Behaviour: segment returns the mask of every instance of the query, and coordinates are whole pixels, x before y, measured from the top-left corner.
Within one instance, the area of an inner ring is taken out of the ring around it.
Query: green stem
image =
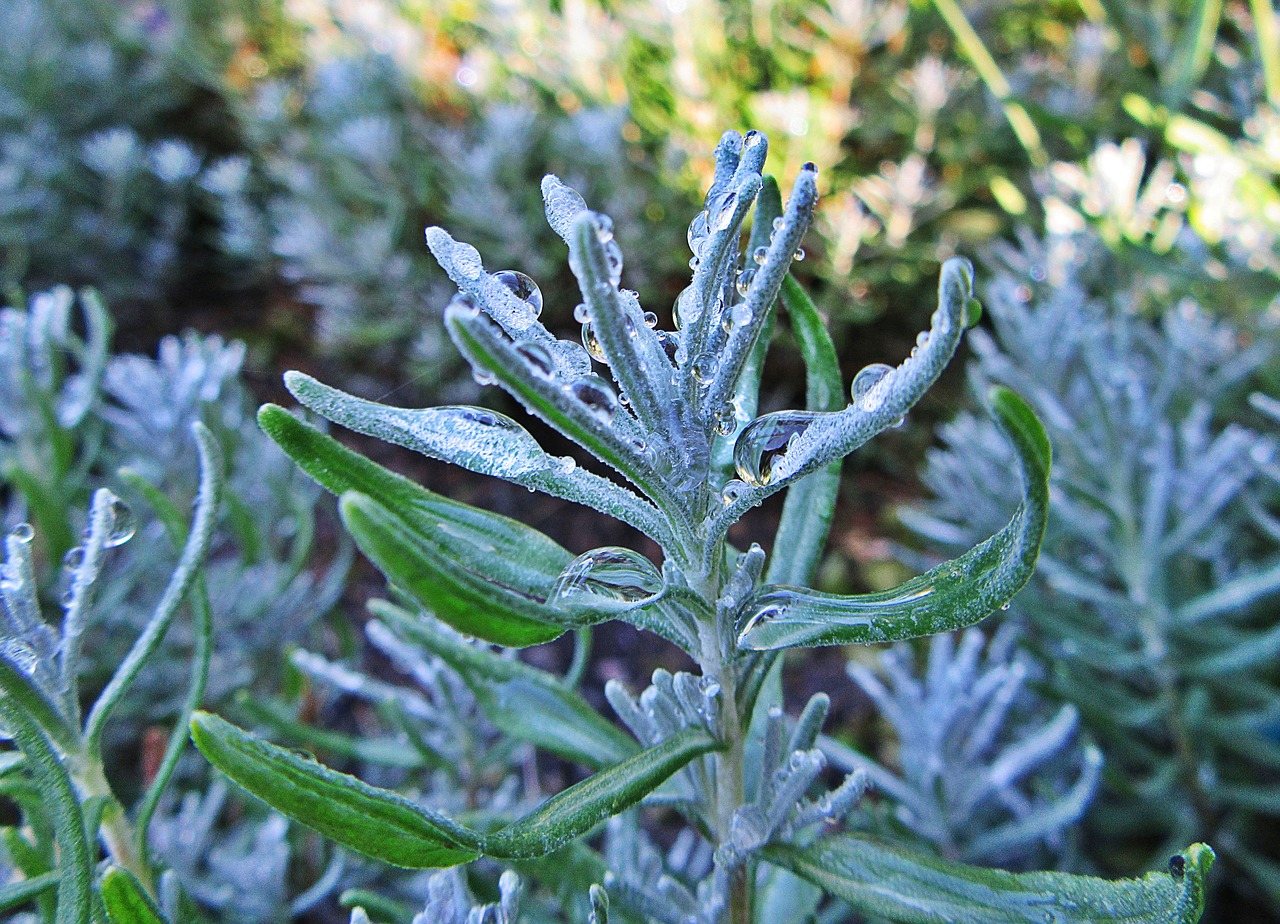
[[[1020,143],[1026,151],[1034,167],[1043,168],[1049,164],[1049,158],[1035,125],[1025,108],[1013,98],[1012,89],[999,66],[965,16],[956,0],[933,0],[934,5],[953,33],[960,47],[988,88],[1001,104],[1006,118]]]

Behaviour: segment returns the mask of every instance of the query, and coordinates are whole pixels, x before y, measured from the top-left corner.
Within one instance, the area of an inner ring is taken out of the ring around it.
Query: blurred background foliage
[[[1280,392],[1280,22],[1267,0],[977,0],[8,0],[0,5],[0,294],[0,488],[5,527],[30,520],[42,537],[42,585],[51,596],[93,486],[109,482],[140,511],[189,504],[196,472],[183,434],[196,418],[212,427],[231,463],[231,491],[208,576],[220,629],[213,698],[251,689],[241,716],[389,782],[412,781],[437,802],[488,791],[515,803],[539,792],[539,768],[525,751],[488,757],[492,736],[448,669],[384,634],[361,642],[367,571],[341,590],[351,559],[317,493],[264,440],[251,419],[254,400],[278,396],[279,370],[302,366],[363,393],[419,404],[474,400],[478,391],[444,338],[439,316],[453,290],[423,246],[423,227],[438,223],[479,248],[489,266],[522,270],[540,283],[551,327],[572,336],[576,287],[544,216],[537,181],[554,172],[610,217],[626,260],[624,281],[669,328],[671,303],[687,282],[687,227],[711,178],[711,151],[725,128],[764,130],[784,186],[807,160],[818,164],[823,198],[797,274],[828,320],[845,370],[904,356],[931,309],[940,263],[957,252],[986,260],[977,287],[993,309],[968,372],[976,386],[1007,381],[1032,399],[1059,447],[1058,516],[1042,575],[1004,621],[1017,626],[978,662],[979,638],[855,661],[850,684],[842,654],[789,681],[801,695],[828,681],[845,742],[907,795],[871,804],[867,822],[953,853],[1048,796],[1071,795],[1056,824],[1017,840],[1071,868],[1133,874],[1173,840],[1220,839],[1222,920],[1280,920],[1280,853],[1266,834],[1280,813],[1280,682],[1275,663],[1280,531],[1274,395]],[[985,512],[1005,510],[1002,459],[955,374],[902,430],[844,469],[849,488],[821,580],[832,591],[891,585],[901,568],[978,537]],[[350,861],[214,786],[195,762],[178,776],[186,799],[163,806],[152,839],[210,920],[288,920],[353,886],[420,903],[425,885]],[[1028,775],[1026,804],[955,808],[925,751],[936,739],[953,762],[998,672],[1020,699],[1000,748],[1066,714],[1072,731],[1044,753],[1070,755]],[[163,576],[166,538],[153,521],[107,575],[116,623],[101,623],[101,675],[114,663],[113,628],[131,626]],[[145,765],[148,730],[172,717],[189,640],[176,632],[160,671],[142,684],[115,746],[121,773]],[[765,411],[801,401],[799,357],[784,348],[765,370]],[[961,703],[913,739],[883,706],[933,697]],[[645,674],[624,640],[600,639],[590,668],[601,677]],[[1206,599],[1225,625],[1213,635],[1168,598]],[[917,474],[934,423],[957,413],[941,451]],[[910,794],[938,801],[934,827],[901,814]],[[283,639],[307,640],[281,678],[272,667]],[[471,742],[467,759],[434,760],[437,741]],[[426,694],[376,682],[392,662]],[[910,680],[917,663],[938,678],[956,662],[954,687]],[[1180,815],[1170,807],[1185,787],[1213,791]],[[575,514],[548,526],[568,533],[594,525]],[[1098,795],[1081,828],[1064,834],[1098,783]],[[1094,452],[1104,423],[1116,460]],[[1157,491],[1182,492],[1160,519]],[[531,501],[480,495],[498,508]],[[251,889],[261,908],[234,901]],[[1084,649],[1077,667],[1054,663]]]

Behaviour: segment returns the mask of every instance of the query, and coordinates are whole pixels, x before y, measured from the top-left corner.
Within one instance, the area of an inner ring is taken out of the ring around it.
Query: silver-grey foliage
[[[1118,278],[1098,279],[1092,267],[1098,246],[1086,236],[1030,240],[1001,254],[1001,268],[985,294],[992,332],[977,332],[969,374],[975,394],[998,382],[1019,389],[1035,407],[1055,444],[1052,511],[1036,577],[1015,603],[1010,615],[1024,624],[1052,695],[1077,707],[1082,725],[1105,750],[1108,772],[1090,823],[1100,834],[1154,837],[1163,853],[1186,837],[1213,837],[1271,896],[1280,896],[1280,864],[1265,831],[1280,811],[1275,787],[1280,759],[1274,720],[1280,697],[1273,666],[1280,635],[1273,618],[1280,582],[1274,491],[1275,439],[1241,425],[1243,391],[1253,373],[1276,349],[1275,331],[1262,324],[1249,336],[1183,299],[1154,323],[1129,314],[1127,290]],[[942,429],[944,448],[932,453],[923,477],[936,499],[902,519],[939,550],[961,547],[995,522],[1014,492],[1002,474],[1009,455],[987,420],[967,412]]]

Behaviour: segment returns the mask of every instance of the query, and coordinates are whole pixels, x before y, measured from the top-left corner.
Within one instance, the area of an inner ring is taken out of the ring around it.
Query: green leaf
[[[432,811],[417,806],[392,791],[374,787],[262,740],[215,716],[201,712],[192,719],[192,736],[197,746],[216,768],[276,809],[342,845],[379,860],[407,868],[435,868],[469,862],[482,854],[505,859],[530,859],[548,854],[587,832],[606,819],[634,805],[690,761],[722,746],[702,729],[686,729],[670,739],[641,752],[566,789],[514,823],[491,834],[481,834]]]
[[[201,712],[192,717],[192,739],[207,759],[232,780],[276,809],[342,845],[370,857],[404,868],[435,868],[469,862],[479,856],[477,835],[440,815],[420,808],[394,792],[365,784],[357,778],[331,770],[280,747],[265,742],[212,714]]]
[[[103,876],[100,890],[110,924],[168,924],[167,920],[131,872],[112,865]]]
[[[259,412],[259,424],[304,471],[330,492],[340,495],[356,492],[367,500],[346,505],[362,528],[368,526],[361,544],[366,554],[385,556],[377,563],[394,583],[403,576],[403,588],[445,621],[461,631],[502,645],[521,646],[546,642],[562,634],[564,627],[550,623],[555,611],[544,605],[547,594],[572,555],[541,533],[517,521],[462,504],[429,491],[363,457],[276,406],[267,405]],[[403,568],[423,570],[401,574]]]
[[[371,612],[398,628],[403,634],[447,663],[463,679],[488,718],[502,733],[594,768],[610,765],[635,755],[640,748],[635,741],[593,709],[580,695],[553,675],[516,660],[505,658],[446,634],[386,601],[371,601]]]
[[[970,866],[916,853],[894,845],[859,836],[837,835],[804,847],[781,845],[764,848],[766,860],[795,873],[850,904],[858,913],[901,924],[1106,924],[1195,924],[1203,912],[1205,880],[1214,859],[1214,851],[1202,844],[1193,845],[1171,862],[1169,872],[1151,872],[1141,879],[1114,881],[1055,872],[1014,873]]]
[[[26,757],[28,767],[52,819],[59,853],[59,880],[57,890],[57,911],[54,924],[90,924],[93,906],[92,887],[95,853],[87,838],[85,821],[74,787],[63,760],[49,739],[32,718],[25,713],[20,704],[6,697],[0,697],[0,717],[12,735],[14,741]]]
[[[550,540],[524,525],[459,504],[452,518],[433,522],[416,510],[393,510],[355,491],[341,496],[340,511],[344,524],[362,550],[393,583],[434,614],[463,633],[512,648],[544,643],[560,636],[570,624],[554,624],[558,611],[546,603],[560,569],[539,569],[537,540],[531,538],[528,546],[520,545],[524,534]],[[564,551],[564,565],[572,559]]]
[[[840,461],[836,461],[791,485],[788,490],[767,574],[769,583],[804,585],[812,581],[826,541],[839,487]],[[806,408],[811,411],[838,411],[844,404],[844,392],[835,347],[815,306],[795,279],[788,274],[783,283],[781,298],[790,318],[806,367]]]
[[[61,879],[59,872],[53,871],[11,883],[0,888],[0,912],[8,912],[20,907],[42,894],[56,887]]]
[[[601,822],[631,807],[692,760],[723,747],[703,729],[686,728],[668,740],[645,750],[564,790],[510,826],[486,838],[483,847],[484,854],[506,859],[517,859],[537,857],[556,849],[589,831]]]
[[[1024,499],[1004,530],[970,551],[888,591],[856,596],[828,595],[802,587],[767,585],[743,606],[739,643],[742,648],[764,650],[804,646],[883,643],[950,631],[973,624],[1007,603],[1032,575],[1046,524],[1051,447],[1043,428],[1025,401],[1006,388],[994,388],[988,396],[999,425],[1014,447],[1023,483]]]

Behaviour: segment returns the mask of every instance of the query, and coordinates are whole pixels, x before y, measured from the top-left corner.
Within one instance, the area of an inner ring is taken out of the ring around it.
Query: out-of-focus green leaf
[[[1043,428],[1025,401],[1006,388],[993,388],[989,397],[996,419],[1015,449],[1023,483],[1024,499],[1007,527],[970,551],[888,591],[856,596],[827,595],[801,587],[767,585],[744,605],[739,643],[745,649],[767,650],[803,646],[882,643],[950,631],[973,624],[1007,603],[1032,575],[1046,523],[1051,448]]]
[[[59,873],[55,871],[25,879],[0,887],[0,912],[8,912],[20,907],[46,891],[56,888],[61,877]]]
[[[119,867],[111,866],[102,877],[100,892],[110,924],[168,924],[167,920],[146,893],[133,874]]]
[[[790,870],[850,904],[857,912],[897,924],[1104,924],[1195,924],[1202,914],[1205,896],[1205,879],[1215,858],[1212,849],[1197,843],[1171,861],[1169,872],[1153,872],[1140,879],[1113,881],[1056,872],[1012,873],[951,862],[864,837],[837,834],[807,847],[780,845],[766,848],[764,854],[769,862]]]

